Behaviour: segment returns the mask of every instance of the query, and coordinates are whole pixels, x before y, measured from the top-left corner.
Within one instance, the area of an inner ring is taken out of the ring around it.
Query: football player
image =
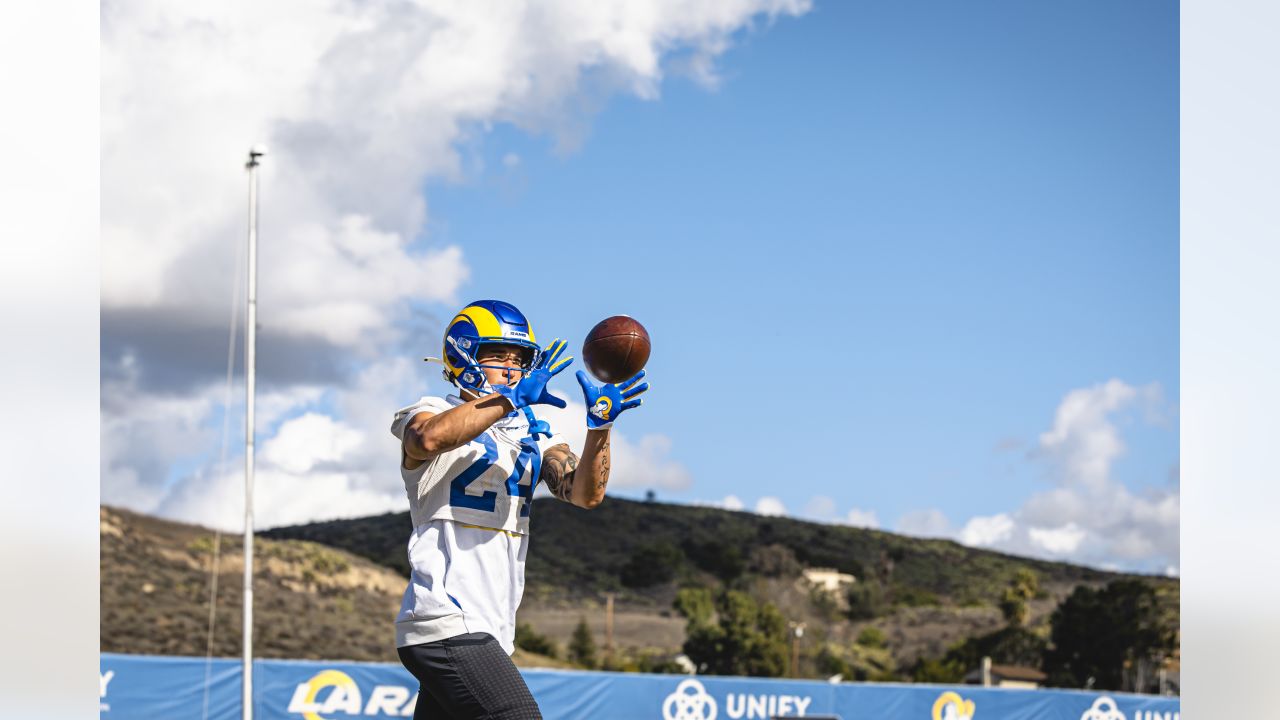
[[[536,404],[564,408],[567,403],[549,392],[547,383],[571,363],[562,340],[540,347],[525,316],[511,304],[487,299],[469,304],[453,318],[445,332],[442,359],[445,378],[459,390],[455,396],[425,397],[396,413],[391,429],[402,445],[401,470],[409,501],[413,530],[408,545],[411,575],[396,622],[397,650],[402,663],[421,683],[414,718],[541,718],[538,707],[513,662],[515,619],[523,591],[531,504],[536,483],[543,482],[555,497],[590,510],[603,501],[610,472],[609,430],[618,415],[641,404],[643,371],[623,383],[595,386],[581,370],[576,374],[588,409],[586,441],[579,456],[533,412]]]

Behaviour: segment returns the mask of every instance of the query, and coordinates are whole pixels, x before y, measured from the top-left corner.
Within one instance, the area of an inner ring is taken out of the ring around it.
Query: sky
[[[260,527],[405,509],[390,418],[397,408],[450,389],[423,355],[438,355],[443,323],[467,301],[498,297],[523,309],[541,340],[564,336],[575,351],[594,322],[620,312],[640,319],[654,340],[645,403],[615,424],[613,495],[720,507],[954,539],[967,545],[1117,569],[1179,573],[1178,6],[1165,3],[746,2],[568,2],[224,3],[212,8],[149,1],[102,5],[102,502],[235,531],[243,520],[243,278],[248,146],[266,142],[260,231],[256,515]],[[539,411],[578,446],[584,434],[582,399],[570,371],[552,383],[569,408]]]

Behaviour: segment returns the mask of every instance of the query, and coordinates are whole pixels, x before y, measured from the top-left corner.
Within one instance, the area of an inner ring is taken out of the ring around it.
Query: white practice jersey
[[[411,575],[397,620],[397,646],[420,644],[478,631],[490,633],[510,653],[514,651],[515,616],[523,591],[530,508],[544,450],[566,441],[558,435],[534,441],[528,439],[529,424],[522,411],[495,424],[468,444],[441,454],[411,471],[401,466],[414,528],[408,547]],[[456,395],[445,398],[427,397],[397,412],[390,431],[400,440],[411,418],[421,412],[441,413],[463,403]]]

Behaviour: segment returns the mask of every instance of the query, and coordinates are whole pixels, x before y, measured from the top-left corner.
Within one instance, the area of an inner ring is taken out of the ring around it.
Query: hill
[[[837,666],[847,677],[908,679],[917,660],[938,658],[958,644],[1004,628],[1000,599],[1020,570],[1034,571],[1040,592],[1027,603],[1026,628],[1047,639],[1049,614],[1078,586],[1097,588],[1126,576],[1074,565],[1019,558],[942,541],[730,511],[613,498],[591,513],[550,499],[535,501],[526,598],[519,615],[531,648],[563,658],[576,625],[585,621],[612,668],[664,670],[686,640],[686,621],[672,607],[681,588],[732,589],[774,606],[788,623],[805,623],[799,674],[825,678]],[[407,512],[278,528],[260,532],[255,547],[255,653],[262,657],[395,661],[391,626],[408,575],[404,548],[411,529]],[[210,530],[106,507],[101,510],[101,644],[103,651],[192,655],[205,654],[214,532]],[[240,655],[242,552],[239,536],[221,537],[214,655]],[[803,577],[805,569],[831,567],[857,578],[838,592],[821,591]],[[1141,578],[1160,589],[1176,628],[1178,581],[1165,578]],[[563,661],[521,650],[515,660],[523,666],[566,666]],[[613,655],[606,654],[606,600],[614,598]]]
[[[763,548],[786,548],[803,567],[830,567],[861,579],[883,576],[903,596],[917,599],[917,604],[994,605],[1018,569],[1029,568],[1039,575],[1042,587],[1062,589],[1081,584],[1101,584],[1124,575],[1066,563],[1025,558],[964,546],[952,541],[915,538],[887,532],[711,508],[612,498],[591,512],[548,498],[534,500],[527,574],[528,594],[542,601],[567,600],[616,592],[626,602],[643,604],[663,599],[663,594],[625,583],[628,568],[644,563],[651,556],[662,556],[675,567],[702,571],[723,580],[733,580],[761,564]],[[276,528],[262,532],[263,537],[308,540],[343,549],[408,575],[405,544],[411,528],[408,512]]]
[[[895,666],[904,667],[921,657],[941,655],[950,645],[1003,627],[999,604],[1004,591],[1021,568],[1035,572],[1041,591],[1029,604],[1028,626],[1045,636],[1050,612],[1079,584],[1094,587],[1128,576],[1076,565],[1025,558],[964,546],[951,541],[914,538],[892,533],[710,508],[611,498],[593,512],[542,497],[534,502],[525,600],[519,618],[563,646],[577,622],[586,619],[602,645],[605,639],[604,597],[615,597],[614,646],[639,652],[677,652],[684,638],[684,620],[670,610],[678,587],[733,587],[775,604],[791,622],[804,622],[810,630],[807,653],[827,643],[849,648],[869,625],[885,638]],[[278,528],[262,533],[270,538],[308,540],[347,551],[407,574],[405,543],[411,528],[407,512]],[[799,577],[803,568],[828,567],[854,576],[863,587],[883,589],[868,608],[849,608],[850,596],[817,592]],[[1143,578],[1155,584],[1176,586],[1176,579]]]
[[[304,541],[257,538],[254,545],[255,568],[254,655],[267,658],[339,659],[396,662],[392,625],[406,580],[394,570],[339,549]],[[207,646],[214,531],[209,529],[165,520],[104,506],[100,510],[100,647],[103,652],[205,656]],[[220,657],[241,655],[243,545],[240,536],[223,536],[220,542],[218,583],[213,654]],[[556,661],[521,652],[516,661],[530,667],[564,666]]]

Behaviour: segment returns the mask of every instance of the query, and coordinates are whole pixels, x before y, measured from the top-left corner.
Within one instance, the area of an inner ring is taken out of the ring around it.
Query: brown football
[[[643,369],[650,355],[651,345],[648,331],[636,320],[624,314],[607,318],[599,323],[588,333],[582,348],[582,358],[589,372],[597,379],[607,383],[617,383],[628,379]]]

